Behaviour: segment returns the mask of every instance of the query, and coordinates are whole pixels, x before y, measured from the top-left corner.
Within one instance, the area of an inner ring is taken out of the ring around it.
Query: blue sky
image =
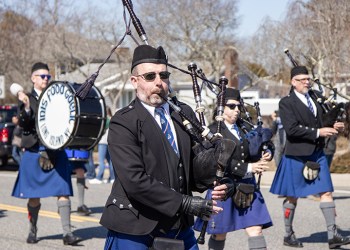
[[[254,33],[259,27],[263,19],[268,16],[273,20],[281,20],[286,13],[287,4],[291,0],[238,0],[238,15],[240,18],[240,26],[238,27],[237,34],[239,37],[243,37],[253,35]],[[106,0],[102,1],[98,0],[74,0],[73,3],[77,8],[82,8],[93,5],[106,10],[106,15],[109,16],[109,15],[117,12],[119,16],[119,10],[121,13],[122,7],[122,0]],[[3,2],[7,4],[6,5],[10,4],[12,0],[0,0],[0,7]],[[146,0],[149,1],[153,0]]]
[[[281,20],[286,13],[287,5],[290,0],[238,0],[238,15],[240,18],[240,26],[238,27],[237,34],[239,37],[243,37],[253,35],[254,33],[259,27],[263,19],[268,16],[273,20]],[[122,0],[108,0],[107,2],[113,3],[114,7],[116,4],[117,6],[121,5]]]
[[[286,13],[287,5],[290,0],[238,0],[238,15],[240,19],[240,24],[237,31],[237,35],[242,38],[248,36],[253,35],[254,33],[259,27],[264,18],[268,16],[273,20],[281,20]],[[100,8],[108,10],[106,13],[106,16],[117,13],[117,15],[122,15],[122,0],[106,0],[102,1],[96,0],[77,0],[73,2],[78,6],[85,5],[89,2],[96,6]],[[142,20],[142,16],[138,18]],[[151,1],[153,0],[146,0]]]
[[[240,26],[238,27],[237,36],[242,37],[253,35],[260,25],[263,19],[268,16],[273,20],[282,20],[286,13],[287,7],[289,0],[239,0],[238,9],[238,14],[240,17]]]

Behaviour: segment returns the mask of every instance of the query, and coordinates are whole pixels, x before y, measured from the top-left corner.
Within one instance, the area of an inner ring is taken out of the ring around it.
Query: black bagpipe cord
[[[131,36],[134,41],[138,46],[139,44],[138,42],[132,34],[130,27],[131,23],[131,19],[130,18],[127,22],[125,7],[126,8],[133,13],[132,10],[132,5],[131,0],[123,0],[124,7],[123,16],[124,21],[126,29],[124,34],[118,43],[113,47],[108,56],[103,62],[103,63],[99,65],[98,70],[94,73],[87,79],[86,79],[84,83],[80,86],[75,95],[79,98],[83,100],[85,99],[95,82],[97,78],[102,67],[107,63],[114,52],[122,43],[127,35]],[[133,17],[133,14],[129,16]],[[135,24],[133,20],[134,26]]]

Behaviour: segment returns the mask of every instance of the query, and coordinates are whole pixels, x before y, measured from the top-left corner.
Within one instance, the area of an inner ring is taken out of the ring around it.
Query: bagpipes
[[[313,77],[312,81],[317,84],[319,90],[315,90],[310,86],[309,92],[311,97],[320,105],[323,111],[323,116],[322,118],[324,127],[332,127],[335,122],[348,120],[347,112],[345,112],[345,104],[341,102],[342,103],[337,103],[337,94],[338,96],[337,88],[332,88],[333,94],[328,98],[323,95],[323,91],[322,84],[319,79],[314,77],[314,73],[315,72],[311,71]],[[285,49],[285,53],[288,57],[292,63],[295,68],[298,64],[294,59],[290,53],[288,49]]]

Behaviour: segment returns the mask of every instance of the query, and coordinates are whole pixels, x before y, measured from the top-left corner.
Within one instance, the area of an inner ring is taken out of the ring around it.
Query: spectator
[[[12,123],[15,124],[15,127],[13,131],[12,144],[12,156],[16,163],[19,164],[20,164],[22,153],[22,145],[21,147],[22,139],[22,131],[23,129],[19,126],[18,122],[18,118],[16,115],[12,117]]]
[[[89,181],[94,179],[96,176],[95,166],[93,158],[94,149],[90,149],[92,150],[89,150],[89,155],[88,160],[85,164],[86,173],[86,177]]]
[[[278,166],[279,163],[284,150],[286,138],[285,131],[283,127],[283,125],[280,118],[278,110],[277,110],[273,112],[271,116],[273,121],[272,126],[272,131],[275,136],[274,138],[275,152],[274,157],[276,166]]]
[[[106,183],[111,182],[109,183],[113,183],[115,179],[115,176],[112,164],[108,150],[107,137],[108,137],[109,125],[111,117],[112,115],[111,110],[108,106],[107,111],[106,129],[104,134],[100,140],[98,146],[98,150],[99,166],[97,176],[96,178],[89,181],[90,184],[100,184],[103,182],[103,178],[105,169],[105,161],[107,162],[109,170],[109,175],[110,175],[108,180],[106,180]]]

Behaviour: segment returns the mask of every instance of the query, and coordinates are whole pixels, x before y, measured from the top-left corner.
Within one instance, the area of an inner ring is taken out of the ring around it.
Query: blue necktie
[[[238,126],[235,124],[233,124],[232,127],[236,132],[239,140],[242,141],[242,139],[239,132]]]
[[[173,135],[169,121],[166,119],[163,108],[156,108],[155,111],[160,117],[161,129],[164,134],[172,147],[177,155],[179,156],[178,148],[177,147],[174,136]]]
[[[311,102],[309,94],[307,94],[309,93],[305,94],[305,96],[307,100],[308,107],[313,114],[315,115],[315,113],[312,105]]]

